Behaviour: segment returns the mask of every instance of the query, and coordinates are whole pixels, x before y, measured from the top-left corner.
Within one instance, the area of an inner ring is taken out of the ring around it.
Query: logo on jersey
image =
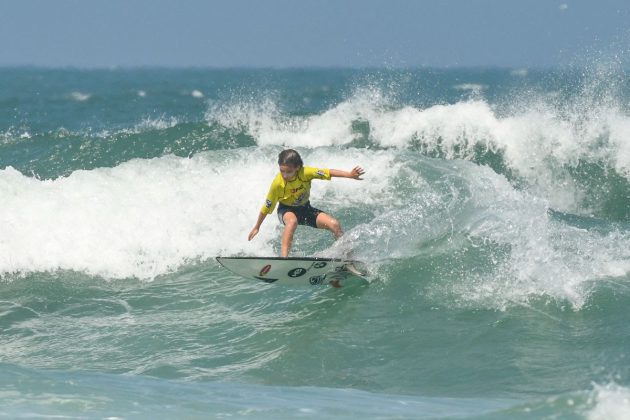
[[[265,203],[266,208],[270,208],[272,205],[272,201],[270,200],[266,200]]]
[[[321,169],[320,169],[318,170],[317,171],[317,175],[321,177],[325,177],[325,171]]]

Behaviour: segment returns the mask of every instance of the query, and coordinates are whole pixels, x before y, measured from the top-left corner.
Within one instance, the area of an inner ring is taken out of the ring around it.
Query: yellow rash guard
[[[285,181],[280,173],[275,177],[270,187],[265,203],[261,209],[261,213],[266,214],[271,214],[275,208],[277,202],[290,206],[300,206],[306,204],[309,200],[310,195],[311,181],[314,179],[331,180],[330,169],[324,169],[308,167],[302,167],[298,172],[296,178],[291,181]]]

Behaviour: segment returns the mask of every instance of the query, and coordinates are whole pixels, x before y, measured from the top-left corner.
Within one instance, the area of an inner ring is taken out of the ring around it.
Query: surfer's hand
[[[251,241],[254,237],[259,232],[259,228],[255,227],[254,227],[249,234],[248,239],[248,241]]]
[[[350,171],[351,178],[359,180],[362,180],[361,176],[365,173],[364,169],[359,166],[355,166],[357,167],[353,168],[351,172]]]

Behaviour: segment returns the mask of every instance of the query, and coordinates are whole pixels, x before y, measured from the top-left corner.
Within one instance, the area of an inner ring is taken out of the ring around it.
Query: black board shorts
[[[277,212],[279,220],[284,224],[283,216],[287,212],[291,212],[295,214],[298,220],[298,225],[305,225],[317,228],[316,221],[318,215],[324,211],[312,207],[308,201],[305,205],[301,206],[290,206],[279,203]]]

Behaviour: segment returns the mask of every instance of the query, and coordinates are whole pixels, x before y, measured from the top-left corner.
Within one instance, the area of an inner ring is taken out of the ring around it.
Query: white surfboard
[[[225,268],[243,277],[254,279],[268,283],[279,284],[290,286],[307,287],[321,285],[329,285],[333,287],[341,287],[358,284],[368,284],[366,265],[360,261],[327,258],[267,257],[216,257],[217,261]]]

